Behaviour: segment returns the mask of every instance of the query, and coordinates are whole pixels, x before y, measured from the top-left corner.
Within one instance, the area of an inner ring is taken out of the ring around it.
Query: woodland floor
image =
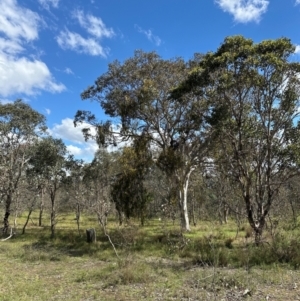
[[[52,241],[46,240],[44,235],[45,229],[33,233],[34,229],[29,227],[26,235],[19,235],[9,240],[0,242],[0,301],[43,301],[58,300],[71,301],[103,300],[107,301],[118,300],[184,300],[188,301],[197,300],[270,300],[280,300],[285,301],[300,300],[300,270],[287,266],[274,264],[269,266],[234,267],[215,267],[196,263],[187,257],[183,258],[157,250],[152,252],[120,250],[119,260],[115,255],[111,246],[104,241],[98,241],[94,244],[87,244],[82,236],[82,243],[75,242],[76,237],[75,232],[69,232],[64,236]],[[63,241],[67,236],[69,240],[75,239],[73,243],[67,241],[64,245]]]
[[[122,273],[134,273],[131,268],[117,267],[117,263],[100,261],[92,259],[79,257],[69,257],[62,260],[23,262],[17,259],[10,259],[0,254],[1,265],[0,270],[0,301],[59,300],[117,300],[121,301],[130,300],[231,300],[300,300],[300,278],[299,271],[283,270],[269,270],[253,269],[249,272],[241,269],[191,267],[187,267],[184,263],[162,260],[153,258],[144,260],[141,264],[143,266],[148,265],[155,266],[152,274],[147,274],[148,280],[143,279],[142,283],[131,279],[127,281],[136,283],[118,283],[117,277],[122,277]],[[111,271],[111,275],[105,276],[102,270]],[[139,265],[136,261],[135,268]]]

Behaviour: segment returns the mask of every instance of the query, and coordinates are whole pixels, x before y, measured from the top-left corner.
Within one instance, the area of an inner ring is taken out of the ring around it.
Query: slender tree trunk
[[[39,227],[42,227],[42,221],[44,206],[44,190],[42,187],[41,192],[41,201],[40,205],[39,220]]]
[[[192,215],[193,225],[196,226],[195,210],[195,193],[193,194],[192,203]]]
[[[55,236],[55,212],[53,208],[51,212],[50,222],[51,234],[51,238],[54,238]]]
[[[25,234],[25,230],[30,218],[31,214],[33,210],[33,208],[31,207],[28,213],[27,218],[22,230],[22,234]]]
[[[181,225],[182,229],[186,231],[190,231],[189,219],[187,205],[187,196],[188,182],[188,178],[186,182],[183,186],[181,190],[180,188],[179,195],[180,214],[181,216]]]
[[[294,206],[292,197],[288,197],[289,202],[291,207],[292,213],[293,223],[293,227],[296,228],[297,224],[297,216],[296,211]]]
[[[122,211],[117,208],[116,211],[117,209],[117,213],[119,222],[119,226],[122,226],[124,221],[124,215]]]
[[[4,220],[3,235],[7,235],[8,233],[9,225],[9,221],[10,211],[8,210],[5,211]]]
[[[51,193],[51,209],[50,222],[51,234],[51,238],[54,238],[55,236],[55,230],[56,220],[55,203],[55,193]]]
[[[36,204],[37,198],[35,197],[32,202],[30,207],[29,210],[26,221],[23,227],[22,234],[25,234],[25,230],[28,223],[31,215],[33,211]]]
[[[181,226],[184,231],[190,231],[189,217],[188,213],[187,202],[187,197],[189,182],[190,176],[194,169],[195,168],[190,168],[190,170],[185,174],[184,174],[183,178],[178,177],[178,181],[180,189],[179,192],[179,202],[181,221]]]
[[[263,230],[265,224],[265,220],[264,218],[262,223],[262,218],[260,224],[256,227],[254,228],[255,238],[255,244],[258,245],[262,242],[261,241]]]
[[[14,219],[14,229],[18,228],[17,227],[17,220],[19,212],[20,205],[19,202],[19,192],[17,189],[17,193],[15,195],[14,204],[15,209],[14,212],[15,210],[14,214],[15,212],[14,216],[15,214]]]
[[[3,235],[7,235],[8,234],[9,224],[9,219],[11,206],[12,200],[12,194],[10,191],[6,196],[5,211],[3,223],[4,224],[3,229]]]
[[[219,222],[222,226],[223,222],[223,211],[222,213],[223,210],[222,205],[222,201],[220,205],[219,203],[218,210],[218,214]]]
[[[228,219],[229,207],[228,208],[227,204],[224,204],[223,212],[224,222],[226,225],[228,223]]]
[[[76,217],[77,227],[79,235],[80,237],[80,218],[81,214],[79,201],[78,203],[77,201],[76,208]]]
[[[257,211],[257,215],[256,218],[255,218],[251,201],[251,198],[249,192],[250,188],[249,186],[245,193],[244,198],[246,203],[246,207],[248,219],[249,223],[253,230],[255,235],[255,244],[258,245],[262,242],[261,241],[263,231],[266,221],[266,217],[268,213],[269,210],[267,209],[264,210],[263,206],[261,205]],[[261,203],[262,204],[262,200]]]
[[[240,229],[241,222],[240,218],[239,209],[240,208],[236,207],[235,214],[236,221],[237,227],[236,235],[235,239],[237,239]]]

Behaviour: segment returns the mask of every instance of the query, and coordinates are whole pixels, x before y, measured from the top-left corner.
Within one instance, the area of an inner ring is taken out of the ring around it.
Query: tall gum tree
[[[11,206],[13,202],[22,176],[27,166],[32,154],[30,149],[37,140],[38,136],[46,131],[45,121],[45,117],[20,100],[16,100],[15,102],[6,104],[0,104],[0,193],[4,199],[4,203],[5,207],[4,211],[3,230],[3,234],[7,234],[9,227],[9,218],[11,211]]]
[[[214,109],[210,122],[219,133],[219,148],[217,152],[218,163],[223,165],[223,169],[227,170],[226,174],[238,182],[243,196],[249,222],[254,231],[256,244],[260,242],[267,216],[278,193],[281,186],[290,178],[299,173],[300,138],[299,111],[300,89],[300,64],[291,60],[295,50],[289,39],[284,38],[263,41],[257,44],[252,41],[241,36],[227,37],[216,52],[206,54],[187,80],[172,92],[178,96],[196,89],[200,93],[205,93]]]
[[[88,99],[97,101],[105,112],[120,127],[116,134],[110,122],[102,123],[97,121],[95,116],[91,112],[81,111],[77,112],[74,123],[86,122],[97,127],[97,140],[99,144],[105,144],[108,137],[114,138],[114,134],[120,135],[123,140],[134,139],[143,135],[150,141],[151,148],[157,155],[157,163],[160,168],[168,173],[170,181],[176,181],[177,195],[181,211],[181,223],[184,230],[190,231],[187,203],[187,194],[190,175],[204,157],[208,142],[204,116],[207,112],[206,101],[190,93],[181,97],[179,101],[170,98],[170,91],[186,78],[191,66],[179,58],[171,60],[164,60],[154,52],[146,53],[142,51],[136,51],[133,57],[128,59],[122,64],[116,61],[108,65],[108,71],[99,77],[93,86],[88,87],[82,94],[82,99]],[[91,133],[87,127],[83,131],[87,139]]]
[[[33,177],[39,177],[41,184],[50,198],[50,220],[51,238],[54,238],[55,234],[57,219],[57,196],[58,192],[63,185],[65,181],[67,176],[67,172],[69,172],[70,164],[65,164],[69,158],[67,158],[68,153],[65,145],[61,139],[56,139],[50,136],[47,137],[45,137],[37,142],[34,148],[34,153],[31,157],[29,161],[30,165],[28,169],[28,175],[31,175]]]

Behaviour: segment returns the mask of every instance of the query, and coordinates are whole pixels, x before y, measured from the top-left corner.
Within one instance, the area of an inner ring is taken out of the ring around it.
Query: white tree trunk
[[[187,195],[188,191],[189,179],[191,174],[194,169],[191,169],[185,176],[184,180],[181,182],[183,183],[181,187],[180,186],[179,197],[180,211],[181,219],[181,223],[182,229],[186,231],[190,231],[189,217],[188,213],[187,202]]]

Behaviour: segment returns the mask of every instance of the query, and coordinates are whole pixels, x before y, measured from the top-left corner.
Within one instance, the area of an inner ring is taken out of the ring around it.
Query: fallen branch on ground
[[[13,232],[12,226],[11,228],[10,235],[6,238],[5,239],[1,239],[1,241],[5,241],[9,239],[14,235]]]

